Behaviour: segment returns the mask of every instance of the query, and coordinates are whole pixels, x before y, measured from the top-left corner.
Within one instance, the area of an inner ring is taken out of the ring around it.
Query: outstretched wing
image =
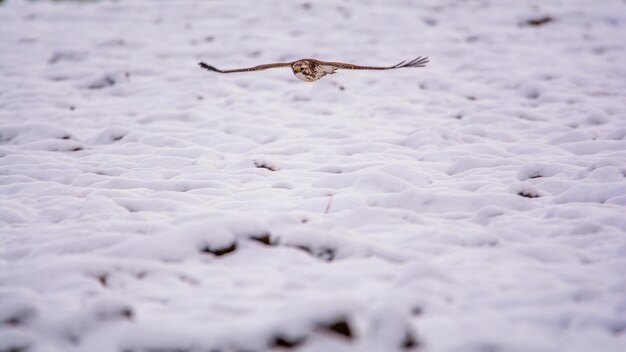
[[[425,67],[429,61],[427,57],[422,57],[420,56],[415,59],[408,62],[403,61],[395,65],[386,67],[374,66],[364,66],[338,62],[326,62],[320,61],[320,64],[324,66],[329,66],[337,68],[355,70],[384,70],[401,68],[410,67]]]
[[[199,66],[210,71],[221,73],[249,72],[256,71],[264,70],[272,68],[281,67],[287,67],[291,65],[291,63],[277,63],[265,64],[247,68],[234,69],[228,70],[221,70],[207,64],[203,62],[199,62]]]

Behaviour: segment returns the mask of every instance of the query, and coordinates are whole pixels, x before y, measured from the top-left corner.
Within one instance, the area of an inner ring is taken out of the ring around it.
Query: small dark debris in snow
[[[202,95],[201,95],[197,95],[196,99],[200,101],[205,99],[204,98]]]
[[[624,334],[626,331],[626,324],[624,323],[620,323],[622,324],[611,324],[614,325],[609,327],[609,331],[611,334],[619,336],[620,335]]]
[[[530,91],[525,92],[524,96],[529,99],[538,99],[540,96],[540,92],[534,89],[528,90]]]
[[[344,91],[345,89],[345,87],[344,86],[339,84],[335,82],[333,82],[333,85],[337,87],[338,87],[338,88],[340,91]]]
[[[299,246],[295,246],[295,248],[302,250],[312,255],[313,253],[313,251],[309,247],[302,245],[297,245]]]
[[[201,249],[201,253],[208,253],[212,254],[216,256],[220,256],[233,252],[237,249],[237,243],[235,242],[229,246],[221,248],[213,249],[208,246],[205,246],[205,247]]]
[[[609,48],[603,47],[596,47],[592,49],[593,53],[599,55],[605,54],[608,49]]]
[[[96,316],[98,320],[103,321],[125,320],[132,320],[134,316],[134,312],[131,307],[125,306],[115,309],[104,310],[97,312]]]
[[[123,207],[128,211],[131,213],[135,213],[141,211],[141,210],[136,208],[129,205],[125,205],[119,204]]]
[[[178,277],[181,281],[193,286],[195,286],[199,285],[199,282],[195,279],[191,277],[184,275],[179,275]]]
[[[323,248],[318,254],[317,252],[317,257],[327,261],[332,261],[335,257],[335,252],[333,249],[329,248]]]
[[[25,324],[31,319],[35,316],[35,311],[31,309],[22,309],[15,314],[2,321],[3,324],[11,326],[20,326]]]
[[[325,211],[325,214],[328,214],[330,210],[332,205],[333,195],[334,194],[330,194],[328,203],[327,204]]]
[[[0,134],[0,142],[8,142],[12,140],[12,139],[16,137],[14,136],[3,136],[4,135]]]
[[[65,135],[63,136],[59,139],[68,140],[72,137],[69,135]]]
[[[306,2],[301,5],[304,10],[310,10],[312,8],[312,4],[307,2]]]
[[[79,151],[84,149],[81,147],[76,147],[69,150],[73,152]]]
[[[353,339],[353,333],[349,323],[345,318],[341,318],[337,320],[327,324],[321,324],[319,327],[324,330],[336,334],[341,335],[349,339]]]
[[[0,352],[25,352],[29,350],[29,347],[27,346],[18,346],[10,345],[1,349],[0,348]]]
[[[65,81],[69,79],[69,77],[62,75],[56,75],[55,76],[51,76],[48,78],[52,81],[57,82]]]
[[[534,192],[528,191],[522,191],[518,192],[518,195],[523,197],[530,198],[536,198],[540,197],[540,195]]]
[[[405,334],[405,336],[402,342],[401,343],[400,347],[405,350],[411,350],[416,348],[420,345],[414,334],[411,330],[407,330]]]
[[[66,337],[67,341],[74,345],[76,345],[80,343],[80,339],[79,338],[76,334],[72,333],[68,333],[65,337]]]
[[[304,343],[305,339],[304,337],[297,337],[295,338],[291,337],[287,337],[283,335],[278,335],[273,338],[271,345],[272,348],[281,348],[286,349],[295,348],[299,346]]]
[[[554,19],[550,16],[541,16],[543,17],[539,17],[527,20],[527,22],[526,23],[531,26],[541,26],[548,23],[552,22]]]
[[[310,98],[306,97],[298,96],[294,96],[292,100],[292,101],[297,102],[307,102],[311,100]]]
[[[96,277],[97,279],[103,287],[107,287],[108,285],[108,274],[102,274]]]
[[[303,245],[297,245],[293,247],[301,250],[311,255],[326,261],[332,261],[335,257],[335,253],[334,249],[330,248],[323,248],[317,251],[315,251],[311,248],[307,246]]]
[[[126,307],[120,311],[120,314],[124,319],[131,320],[134,318],[134,312],[131,307]]]
[[[411,310],[411,314],[415,316],[419,316],[423,314],[423,308],[418,306],[416,307],[415,307]]]
[[[86,88],[90,89],[100,89],[112,86],[116,83],[115,79],[107,75],[104,78],[93,83]]]
[[[268,170],[271,171],[276,171],[279,169],[275,167],[275,166],[263,161],[254,161],[254,163],[255,167],[259,168],[263,168]]]
[[[432,27],[437,25],[438,21],[434,18],[430,17],[424,17],[423,20],[424,24],[425,24]]]
[[[55,64],[58,62],[64,61],[75,62],[83,61],[85,55],[81,53],[77,52],[57,52],[52,55],[48,61],[49,64]]]
[[[250,236],[250,239],[256,241],[265,245],[273,245],[276,243],[272,242],[271,237],[269,233],[262,233],[264,234]]]
[[[18,326],[23,324],[23,320],[21,316],[17,315],[15,316],[10,317],[3,321],[3,324],[11,326]]]
[[[477,100],[477,98],[473,96],[467,96],[466,98],[471,101],[473,101]]]
[[[453,116],[455,117],[454,118],[459,120],[463,118],[463,115],[461,114],[457,114]]]
[[[118,135],[116,136],[112,136],[112,140],[114,141],[118,141],[122,139],[125,135]]]
[[[77,108],[75,106],[71,106],[68,108],[72,111],[73,111]]]

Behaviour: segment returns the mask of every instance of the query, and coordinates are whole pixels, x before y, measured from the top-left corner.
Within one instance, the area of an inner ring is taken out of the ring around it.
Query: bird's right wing
[[[221,73],[249,72],[265,70],[267,69],[281,67],[287,67],[291,66],[291,63],[275,63],[259,65],[253,67],[236,69],[226,70],[221,70],[207,64],[203,62],[199,62],[199,66],[210,71]]]

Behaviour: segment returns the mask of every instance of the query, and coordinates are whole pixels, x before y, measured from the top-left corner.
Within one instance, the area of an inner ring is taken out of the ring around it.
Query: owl
[[[329,74],[334,74],[338,69],[357,70],[386,70],[402,68],[417,67],[425,67],[429,61],[427,57],[419,57],[408,62],[404,61],[392,66],[364,66],[339,62],[330,62],[313,59],[301,59],[296,61],[285,63],[272,63],[259,65],[254,67],[226,70],[220,70],[203,62],[199,62],[199,66],[207,70],[222,73],[251,72],[281,67],[290,67],[295,76],[301,80],[307,82],[314,82]]]

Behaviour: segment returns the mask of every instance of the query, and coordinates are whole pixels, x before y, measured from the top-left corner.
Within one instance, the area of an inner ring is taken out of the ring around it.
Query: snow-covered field
[[[626,45],[626,1],[516,1],[407,1],[9,1],[0,2],[0,351],[65,351],[174,352],[294,350],[303,351],[382,351],[471,352],[626,351]],[[386,71],[339,72],[314,83],[301,82],[287,69],[222,76],[199,69],[198,60],[226,69],[309,57],[368,65],[390,65],[419,55],[431,57],[427,68]]]

